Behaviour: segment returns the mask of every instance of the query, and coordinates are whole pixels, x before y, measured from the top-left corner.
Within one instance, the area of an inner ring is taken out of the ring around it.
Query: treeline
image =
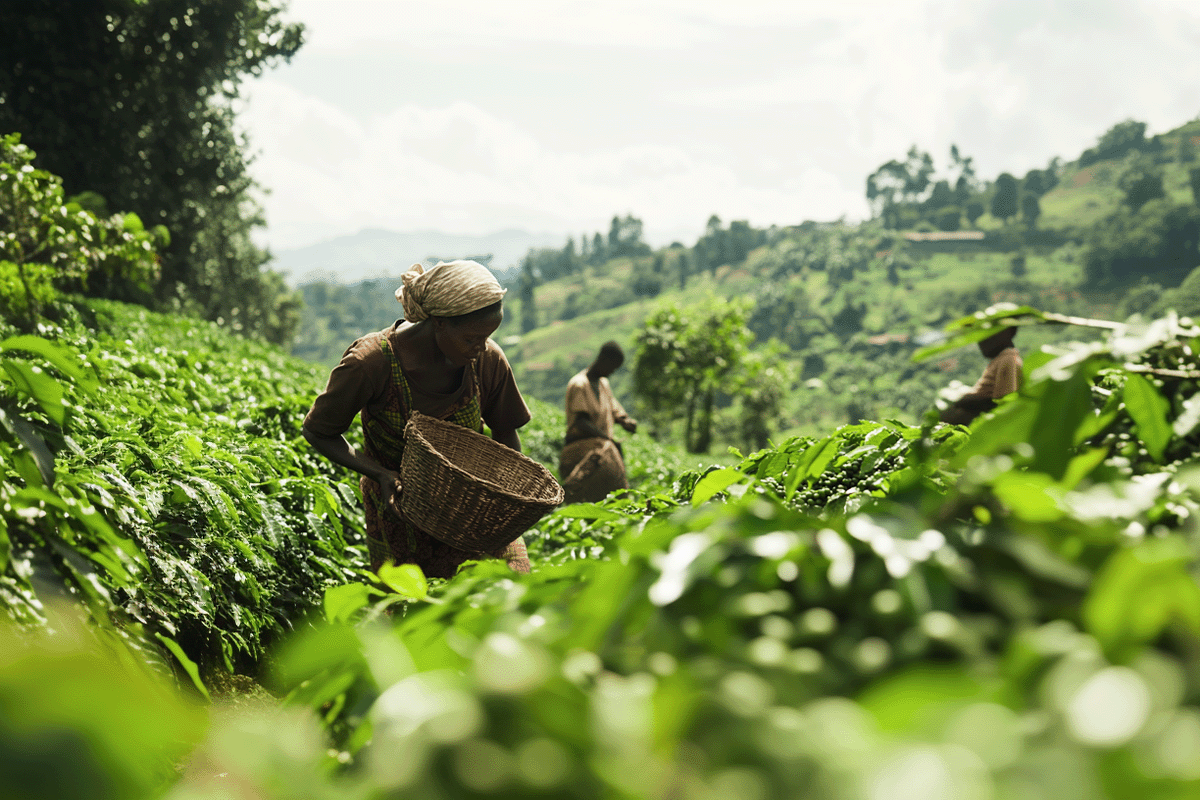
[[[767,242],[772,232],[752,227],[746,220],[734,220],[726,227],[715,213],[707,220],[704,233],[690,249],[677,241],[655,253],[642,239],[643,221],[629,214],[613,217],[607,237],[598,232],[580,237],[581,245],[577,250],[574,237],[570,237],[561,249],[543,248],[531,249],[521,261],[519,276],[519,296],[521,300],[521,331],[525,333],[556,318],[566,320],[590,311],[617,307],[638,299],[655,297],[669,287],[686,288],[689,278],[705,272],[712,274],[722,265],[741,263],[753,249]],[[569,277],[582,277],[579,287],[571,292],[557,317],[547,318],[537,310],[536,288],[543,283]],[[588,288],[585,272],[590,266],[592,272],[604,272],[609,262],[617,259],[629,259],[633,266],[631,277],[624,288],[614,291],[609,287]]]
[[[950,167],[942,172],[937,169],[932,156],[913,145],[903,159],[889,160],[868,176],[866,182],[866,196],[874,214],[887,228],[912,229],[922,226],[945,231],[958,231],[964,222],[973,227],[988,209],[994,217],[1007,221],[1024,208],[1026,220],[1035,220],[1040,213],[1039,197],[1057,184],[1060,164],[1056,158],[1046,169],[1032,169],[1021,184],[1009,173],[1003,173],[993,182],[984,181],[976,174],[973,157],[964,155],[955,144],[950,147]]]
[[[939,173],[931,156],[914,146],[903,160],[890,160],[868,177],[866,194],[876,215],[874,221],[884,230],[953,230],[979,225],[985,213],[1004,227],[988,229],[985,248],[1008,252],[1012,278],[1024,276],[1029,253],[1071,243],[1082,248],[1079,288],[1088,292],[1151,281],[1152,288],[1139,296],[1162,295],[1162,286],[1177,286],[1200,262],[1200,174],[1193,138],[1199,131],[1182,130],[1147,138],[1144,123],[1129,120],[1115,125],[1073,163],[1054,157],[1046,167],[1031,169],[1020,179],[1006,172],[989,181],[977,176],[972,158],[952,145],[949,170]],[[847,251],[832,226],[810,223],[784,228],[755,229],[746,221],[732,221],[726,228],[715,214],[708,220],[705,232],[690,249],[678,242],[654,252],[641,241],[642,220],[630,216],[614,218],[608,236],[581,237],[590,246],[579,249],[572,237],[563,248],[532,249],[523,259],[520,272],[521,328],[524,333],[549,323],[651,297],[671,288],[686,289],[690,277],[743,264],[755,247],[771,246],[758,270],[775,282],[806,267],[828,271],[829,284],[843,284],[875,257],[862,246]],[[1038,231],[1043,199],[1066,176],[1083,184],[1096,180],[1112,187],[1120,200],[1111,211],[1093,224],[1076,224],[1054,231]],[[874,237],[874,244],[887,252],[887,281],[900,286],[902,271],[911,267],[911,257],[891,247],[897,236]],[[833,329],[852,334],[864,313],[863,301],[844,300],[830,319]],[[605,273],[608,262],[619,257],[630,261],[629,279],[618,289],[588,280]],[[563,303],[538,305],[537,287],[563,278],[573,279]],[[1164,184],[1167,168],[1186,172],[1191,196],[1187,202],[1169,197]],[[757,315],[777,318],[779,325],[773,332],[801,347],[805,338],[793,319],[770,310]],[[778,286],[763,286],[760,293],[778,306]],[[1103,159],[1101,175],[1080,172],[1099,163]]]
[[[1066,237],[1078,239],[1086,248],[1083,282],[1088,288],[1112,289],[1149,280],[1160,287],[1178,285],[1200,262],[1196,244],[1200,239],[1200,213],[1195,202],[1171,200],[1163,182],[1168,168],[1184,171],[1194,199],[1200,196],[1200,168],[1197,164],[1196,131],[1187,128],[1147,138],[1146,123],[1128,119],[1113,126],[1071,163],[1054,157],[1045,168],[1030,169],[1021,179],[1005,171],[989,182],[978,178],[971,158],[952,145],[948,170],[938,171],[931,156],[913,146],[903,160],[890,160],[866,178],[866,195],[875,215],[886,228],[953,231],[976,225],[986,212],[1006,226],[1017,219],[1029,231],[1037,228],[1042,214],[1042,199],[1068,175],[1084,184],[1099,177],[1119,192],[1120,205],[1094,224],[1065,231]]]
[[[1087,232],[1084,277],[1086,285],[1114,290],[1142,283],[1142,295],[1161,295],[1164,287],[1178,286],[1200,263],[1200,172],[1193,131],[1178,131],[1171,141],[1162,135],[1146,139],[1144,123],[1126,121],[1107,132],[1096,146],[1085,151],[1078,160],[1081,166],[1094,164],[1101,159],[1120,159],[1114,182],[1122,197],[1119,206]],[[1192,202],[1171,197],[1166,188],[1166,175],[1168,168],[1185,172]]]
[[[99,272],[77,287],[89,295],[118,299],[213,320],[243,334],[288,344],[299,321],[300,299],[277,274],[266,269],[270,253],[255,244],[250,231],[264,223],[249,165],[248,141],[235,124],[234,104],[242,80],[291,57],[302,44],[302,26],[282,20],[282,4],[268,0],[80,0],[71,3],[34,0],[0,4],[0,29],[4,30],[4,47],[0,49],[0,135],[14,133],[39,156],[36,166],[60,178],[64,196],[101,219],[117,211],[134,213],[145,227],[166,232],[157,241],[158,262],[153,274],[134,277],[109,270]],[[0,250],[0,282],[21,262],[55,268],[36,253],[17,251],[7,239]],[[8,230],[15,220],[5,216],[2,227]]]
[[[973,157],[963,154],[955,144],[950,147],[948,167],[939,170],[932,156],[914,145],[903,159],[890,159],[866,178],[866,196],[876,217],[888,228],[957,231],[965,224],[974,227],[985,213],[1006,224],[1015,219],[1035,228],[1042,213],[1041,199],[1058,185],[1067,169],[1080,170],[1105,161],[1127,160],[1117,184],[1135,207],[1162,196],[1162,165],[1174,161],[1186,166],[1196,161],[1196,149],[1192,135],[1175,132],[1146,138],[1146,123],[1128,119],[1113,126],[1101,136],[1096,145],[1087,149],[1072,163],[1055,156],[1044,168],[1032,168],[1021,179],[1005,171],[989,182],[976,174]]]
[[[332,366],[353,341],[366,333],[386,328],[403,315],[403,310],[393,295],[400,280],[396,279],[369,279],[349,286],[332,282],[318,281],[302,285],[299,289],[306,311],[306,324],[299,329],[293,339],[291,349],[292,354],[307,360]]]

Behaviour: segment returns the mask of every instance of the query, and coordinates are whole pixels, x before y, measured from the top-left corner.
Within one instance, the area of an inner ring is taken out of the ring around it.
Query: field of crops
[[[1200,330],[1174,319],[1112,332],[1105,341],[1026,355],[1027,388],[970,429],[880,421],[786,441],[727,466],[695,469],[638,436],[625,446],[636,488],[599,504],[561,507],[528,534],[535,572],[517,577],[499,563],[481,562],[434,586],[410,566],[365,574],[354,483],[312,454],[298,437],[299,421],[324,375],[202,324],[98,304],[94,318],[0,342],[0,602],[15,622],[0,629],[0,795],[27,798],[696,798],[1188,798],[1200,793],[1200,584],[1197,580],[1200,416]],[[531,454],[552,462],[562,418],[540,404],[524,439]],[[202,700],[217,677],[233,671],[255,677],[256,692]],[[1046,318],[1027,308],[993,312],[1030,325]],[[982,337],[978,318],[957,328],[953,344]]]

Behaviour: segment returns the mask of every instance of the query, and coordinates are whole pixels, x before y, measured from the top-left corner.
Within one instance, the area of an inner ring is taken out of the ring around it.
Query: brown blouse
[[[968,394],[974,397],[997,399],[1020,390],[1023,362],[1018,350],[1013,347],[1008,347],[992,358],[978,381]]]
[[[378,343],[379,334],[388,336],[394,350],[399,349],[395,334],[414,323],[399,320],[385,331],[358,338],[345,352],[339,364],[331,371],[326,388],[315,400],[304,421],[305,427],[322,436],[337,436],[349,429],[358,413],[365,408],[374,413],[382,410],[391,376],[389,363]],[[484,354],[474,363],[483,420],[491,430],[515,430],[531,420],[531,414],[516,384],[511,368],[500,346],[489,338]],[[427,394],[410,382],[413,405],[417,411],[439,418],[461,398],[466,381],[450,394]]]

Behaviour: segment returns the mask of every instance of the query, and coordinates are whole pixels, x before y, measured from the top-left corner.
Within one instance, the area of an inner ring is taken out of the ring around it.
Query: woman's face
[[[486,347],[487,340],[499,326],[503,318],[502,313],[456,324],[443,319],[437,321],[435,340],[438,347],[449,362],[458,367],[464,367],[482,355]]]

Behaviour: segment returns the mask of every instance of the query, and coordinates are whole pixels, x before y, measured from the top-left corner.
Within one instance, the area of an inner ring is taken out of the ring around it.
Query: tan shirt
[[[365,408],[375,414],[382,409],[392,376],[387,358],[380,346],[380,337],[389,336],[394,353],[398,347],[395,337],[398,331],[413,324],[400,320],[386,330],[361,337],[346,350],[340,362],[331,372],[326,388],[315,400],[304,421],[305,427],[322,436],[337,436],[349,429],[358,413]],[[511,368],[500,346],[488,339],[484,353],[474,364],[483,420],[491,430],[511,430],[519,428],[530,420],[531,414],[516,384]],[[421,391],[411,380],[409,384],[414,410],[439,418],[461,398],[466,382],[453,392],[446,394],[433,394]]]
[[[585,369],[570,379],[566,392],[565,403],[568,442],[583,435],[581,434],[572,435],[572,430],[580,413],[586,413],[590,418],[594,426],[606,437],[611,438],[613,425],[630,419],[625,410],[614,396],[607,378],[601,377],[598,382],[598,393],[592,389]]]
[[[1019,390],[1021,383],[1023,363],[1017,348],[1010,347],[1003,350],[990,360],[981,377],[967,395],[976,397],[998,399]]]

